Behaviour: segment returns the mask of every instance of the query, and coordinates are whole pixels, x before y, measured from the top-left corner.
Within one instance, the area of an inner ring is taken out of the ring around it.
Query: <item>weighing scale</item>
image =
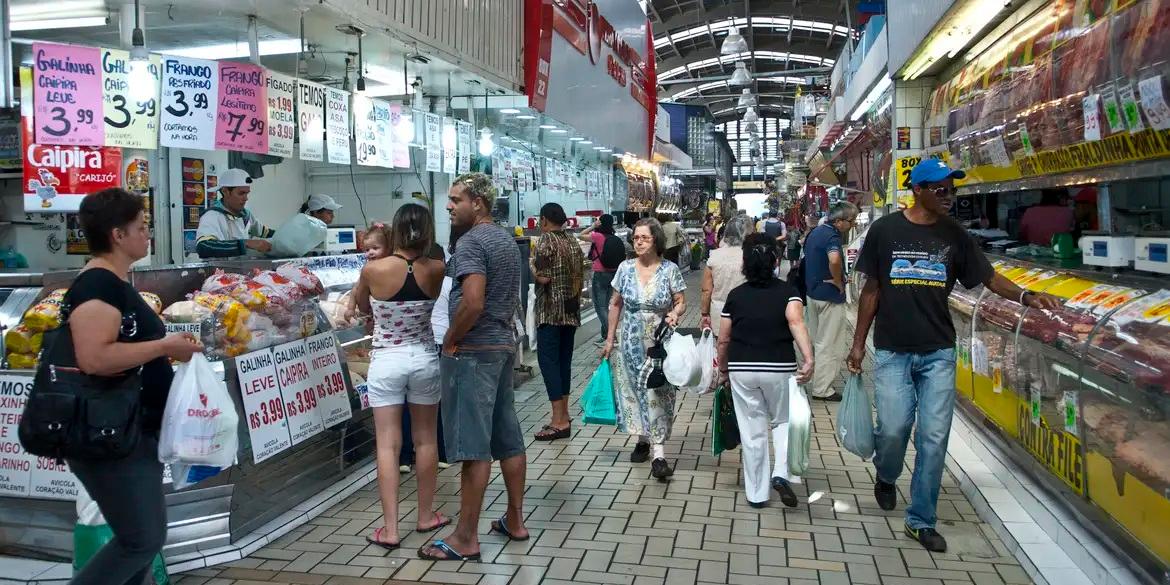
[[[1128,267],[1134,260],[1135,239],[1133,235],[1111,234],[1100,232],[1086,232],[1080,241],[1083,265],[1117,268]]]
[[[1138,236],[1135,240],[1135,256],[1134,269],[1166,274],[1170,274],[1170,261],[1168,257],[1170,250],[1170,232],[1147,232]]]
[[[353,252],[357,250],[356,231],[353,226],[347,226],[343,227],[328,227],[327,234],[324,242],[313,251],[325,255],[329,255]]]

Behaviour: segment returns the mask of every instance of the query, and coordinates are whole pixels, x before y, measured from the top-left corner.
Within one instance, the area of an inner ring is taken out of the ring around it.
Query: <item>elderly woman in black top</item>
[[[80,222],[93,256],[65,294],[64,304],[78,366],[84,373],[96,376],[116,376],[142,366],[142,435],[135,451],[125,459],[96,461],[68,459],[68,466],[100,508],[114,535],[73,578],[72,584],[142,584],[153,560],[165,543],[167,524],[162,484],[163,469],[158,457],[158,436],[173,373],[169,360],[187,361],[201,346],[191,333],[166,335],[164,324],[128,281],[130,265],[148,254],[150,234],[142,197],[120,189],[107,189],[84,197],[79,210]]]
[[[803,303],[795,288],[774,276],[780,260],[780,252],[775,239],[762,234],[751,234],[743,240],[743,273],[747,281],[730,292],[721,314],[723,334],[719,337],[718,348],[721,375],[730,380],[743,451],[741,456],[747,498],[750,506],[764,507],[769,499],[769,432],[776,454],[770,483],[786,506],[795,507],[798,501],[789,483],[800,483],[800,477],[789,475],[787,463],[788,407],[790,378],[795,374],[798,382],[805,383],[811,378],[813,371],[812,345],[803,320]],[[794,341],[802,356],[801,365],[797,363]]]

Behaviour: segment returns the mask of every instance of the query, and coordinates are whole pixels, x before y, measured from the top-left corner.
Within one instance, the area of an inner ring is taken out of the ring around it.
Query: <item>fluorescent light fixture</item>
[[[567,134],[569,130],[563,129],[554,129],[549,132],[552,134]]]
[[[946,22],[935,28],[912,57],[902,69],[904,79],[913,80],[929,69],[932,64],[944,58],[950,59],[955,57],[1003,11],[1012,4],[1003,0],[971,0],[962,5],[954,15],[948,18]]]
[[[862,101],[852,113],[850,117],[850,121],[858,121],[892,84],[892,78],[887,75],[883,75],[882,79],[871,89]]]
[[[585,140],[580,142],[583,145],[591,145],[594,143],[591,141]]]
[[[531,115],[519,115],[515,117],[515,118],[519,120],[531,120],[536,119],[536,117]]]
[[[245,41],[239,42],[172,49],[164,49],[157,51],[164,54],[212,60],[239,58],[250,56],[249,44]],[[260,41],[258,45],[260,56],[298,53],[301,49],[301,41],[297,39],[277,39]]]
[[[738,107],[745,108],[756,104],[755,97],[751,94],[751,90],[747,88],[742,90],[741,95],[738,102]]]
[[[654,42],[655,48],[659,49],[672,43],[700,36],[705,36],[709,31],[713,33],[726,31],[730,28],[748,27],[774,29],[781,32],[786,32],[791,29],[825,33],[843,37],[847,36],[852,30],[847,27],[827,22],[799,19],[795,19],[789,16],[769,17],[753,16],[749,25],[748,19],[743,17],[730,20],[705,24],[667,34],[656,38]]]
[[[549,130],[556,129],[556,125],[543,124],[538,127],[541,129]]]
[[[601,151],[605,149],[605,147],[599,146],[594,146],[593,149],[599,151]]]
[[[585,138],[581,137],[571,137],[570,140],[576,142],[586,141],[585,140]]]
[[[768,51],[761,50],[749,52],[746,51],[735,55],[725,55],[691,62],[681,66],[671,69],[659,74],[658,79],[662,80],[671,78],[698,70],[732,63],[749,59],[773,61],[797,61],[820,67],[832,67],[835,63],[834,59],[802,54],[798,54],[776,51]]]
[[[52,2],[30,2],[13,5],[9,8],[10,30],[17,31],[104,26],[109,23],[109,13],[104,0],[56,0]]]
[[[745,113],[742,120],[750,125],[755,124],[759,120],[759,116],[757,111],[756,111],[755,107],[749,107]]]
[[[515,108],[504,108],[500,109],[500,114],[516,114],[520,113],[520,110]]]
[[[90,17],[78,17],[51,19],[19,20],[14,19],[10,24],[10,31],[27,31],[51,29],[61,29],[105,26],[109,21],[108,16],[94,16]]]
[[[603,147],[599,150],[604,153],[609,153],[613,152],[612,149]]]

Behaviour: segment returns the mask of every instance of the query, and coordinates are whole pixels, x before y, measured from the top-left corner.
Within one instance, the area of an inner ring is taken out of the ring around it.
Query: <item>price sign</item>
[[[449,118],[443,118],[442,136],[443,160],[442,166],[444,173],[453,174],[456,172],[458,138],[455,121]]]
[[[1163,96],[1161,75],[1154,76],[1139,81],[1139,91],[1142,107],[1151,126],[1158,130],[1165,130],[1170,129],[1170,109]]]
[[[330,163],[350,165],[350,131],[349,92],[344,91],[333,88],[327,88],[327,106],[326,131],[328,146],[328,159]]]
[[[457,122],[458,140],[458,154],[457,173],[462,174],[470,171],[470,165],[473,143],[473,126],[469,123],[461,121]]]
[[[167,334],[178,333],[191,333],[198,337],[202,336],[203,327],[201,323],[165,323],[165,330]]]
[[[267,79],[266,96],[268,104],[268,154],[289,158],[293,155],[297,122],[295,115],[294,103],[296,95],[297,81],[293,78],[277,73],[269,71]]]
[[[391,134],[390,105],[383,101],[371,99],[361,95],[355,95],[353,100],[355,144],[358,165],[384,167],[389,168],[393,166],[390,146]]]
[[[104,136],[102,93],[101,50],[97,48],[41,43],[34,43],[34,104],[35,138],[38,144],[60,145],[103,146]]]
[[[1100,98],[1098,94],[1093,94],[1083,98],[1082,103],[1084,126],[1084,139],[1087,141],[1096,141],[1101,140],[1102,134],[1100,120]]]
[[[351,418],[352,414],[351,406],[337,349],[337,341],[333,332],[316,335],[305,339],[305,345],[308,350],[310,368],[314,377],[314,388],[321,417],[326,428]]]
[[[411,167],[409,148],[409,144],[414,135],[413,113],[408,109],[404,109],[400,103],[395,102],[390,104],[391,133],[392,137],[391,148],[391,161],[394,168],[407,168]]]
[[[11,496],[29,496],[32,469],[36,462],[36,457],[25,452],[18,438],[18,427],[28,395],[32,388],[33,376],[15,375],[2,375],[0,379],[0,495]]]
[[[1114,87],[1110,85],[1101,94],[1107,121],[1109,125],[1110,133],[1116,134],[1125,130],[1125,123],[1122,115],[1122,111],[1117,98],[1117,93]]]
[[[324,430],[312,381],[315,377],[310,372],[307,350],[303,339],[275,346],[272,350],[281,395],[284,402],[292,444],[298,444]]]
[[[438,115],[430,113],[424,114],[425,124],[426,152],[426,170],[429,172],[441,172],[443,159],[440,138],[440,127],[441,119]]]
[[[324,161],[325,110],[327,98],[327,90],[325,86],[310,82],[299,80],[297,90],[297,119],[300,142],[300,156],[301,160]]]
[[[259,463],[290,447],[291,441],[284,403],[279,386],[272,349],[265,349],[240,356],[234,359],[255,463]]]
[[[1126,82],[1120,85],[1118,90],[1121,103],[1122,111],[1126,126],[1130,133],[1136,133],[1142,131],[1145,127],[1143,123],[1141,114],[1134,89],[1131,83]]]
[[[264,154],[268,152],[267,105],[266,95],[267,75],[263,68],[254,64],[226,62],[220,63],[219,74],[218,103],[215,133],[215,148]]]
[[[143,149],[156,149],[158,145],[159,115],[159,85],[161,78],[161,58],[153,54],[146,65],[149,74],[149,88],[136,87],[131,84],[140,80],[131,80],[129,52],[113,49],[102,49],[102,60],[104,95],[103,121],[106,145]]]
[[[161,98],[162,102],[160,142],[162,146],[208,150],[214,150],[216,143],[216,109],[215,104],[219,91],[219,63],[214,61],[168,56],[162,58],[163,72]]]

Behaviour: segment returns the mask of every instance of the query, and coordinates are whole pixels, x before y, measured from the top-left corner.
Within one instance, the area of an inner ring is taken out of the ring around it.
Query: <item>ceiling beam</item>
[[[752,4],[753,16],[759,17],[770,16],[790,16],[801,19],[831,22],[840,18],[840,8],[829,2],[799,5],[796,9],[790,3],[782,0],[755,0]],[[656,28],[659,34],[680,29],[693,27],[705,23],[737,17],[742,17],[745,13],[745,0],[736,0],[720,6],[703,11],[697,10],[690,10],[668,17],[661,23],[665,26]]]
[[[784,37],[777,37],[766,41],[762,38],[757,39],[758,46],[754,47],[754,51],[771,51],[803,55],[834,60],[840,56],[840,51],[827,47],[820,43],[803,41],[791,44],[785,42]],[[684,56],[676,56],[658,60],[657,70],[660,75],[676,68],[692,63],[709,59],[721,57],[718,45],[690,51]],[[755,62],[759,65],[752,70],[753,76],[758,75],[757,71],[763,70],[765,64],[778,62],[757,58]],[[818,65],[802,61],[795,61],[796,66],[804,68],[813,67]],[[710,67],[717,68],[717,64]]]

